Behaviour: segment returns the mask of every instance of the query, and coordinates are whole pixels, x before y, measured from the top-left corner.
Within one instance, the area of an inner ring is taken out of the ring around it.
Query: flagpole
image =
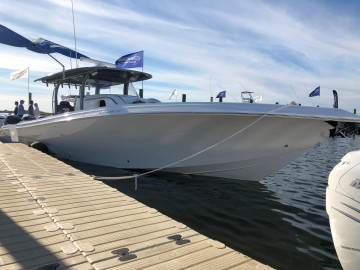
[[[142,62],[143,60],[142,67],[142,71],[143,73],[144,59],[144,50],[143,53],[143,57]],[[143,84],[143,79],[142,82],[142,88],[144,91]]]
[[[75,46],[75,53],[76,67],[78,68],[77,50],[76,38],[75,27],[74,15],[73,4],[73,0],[71,0],[72,7],[72,11],[73,27],[74,38]],[[71,62],[71,59],[70,60]]]
[[[28,68],[28,97],[29,101],[28,99],[28,104],[30,104],[30,100],[29,89],[29,79],[30,75],[29,70],[29,66]]]
[[[210,95],[211,93],[210,101],[213,102],[213,98],[211,86],[211,72],[210,74]]]

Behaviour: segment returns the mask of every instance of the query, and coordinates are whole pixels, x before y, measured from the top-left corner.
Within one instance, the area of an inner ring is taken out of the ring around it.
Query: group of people
[[[30,100],[30,103],[28,109],[28,114],[29,116],[33,116],[37,119],[40,115],[40,110],[37,103],[34,104],[33,100]],[[15,101],[15,104],[14,115],[18,115],[21,119],[24,116],[25,112],[24,105],[25,101],[24,100],[20,100],[20,106],[18,101]]]

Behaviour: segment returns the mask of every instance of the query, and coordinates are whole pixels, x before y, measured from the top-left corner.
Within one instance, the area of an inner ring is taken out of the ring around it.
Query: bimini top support
[[[52,99],[52,106],[53,114],[57,114],[58,112],[58,105],[57,107],[58,101],[58,90],[60,86],[59,82],[58,84],[54,84],[54,87]]]
[[[83,110],[84,108],[84,100],[85,92],[85,88],[89,75],[88,73],[88,75],[84,77],[83,81],[79,89],[80,103],[80,110]]]

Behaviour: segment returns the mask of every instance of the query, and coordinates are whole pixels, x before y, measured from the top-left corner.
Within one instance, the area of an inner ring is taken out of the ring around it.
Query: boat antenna
[[[213,102],[212,86],[211,77],[211,72],[210,75],[210,92],[211,96],[210,97],[210,101]]]
[[[77,53],[76,39],[75,26],[74,15],[73,4],[73,0],[71,0],[72,7],[72,11],[73,25],[74,38],[75,46],[75,54],[76,66],[78,69]]]
[[[290,85],[291,88],[295,96],[298,101],[298,103],[302,103],[301,102],[296,93],[292,85]]]
[[[242,86],[244,89],[244,90],[248,92],[248,91],[242,83],[240,80],[239,82]]]

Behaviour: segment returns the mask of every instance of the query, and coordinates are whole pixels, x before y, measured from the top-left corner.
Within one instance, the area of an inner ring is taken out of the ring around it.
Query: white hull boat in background
[[[349,153],[342,158],[340,163],[335,166],[329,176],[328,186],[326,192],[326,210],[329,216],[331,231],[335,248],[343,269],[348,270],[360,269],[360,151],[355,151]]]
[[[38,141],[44,143],[57,157],[88,163],[128,169],[154,169],[162,167],[198,153],[193,157],[165,169],[166,171],[246,180],[260,180],[272,174],[299,156],[304,152],[329,136],[329,131],[338,122],[360,122],[360,117],[339,109],[242,103],[161,103],[154,99],[148,99],[127,95],[131,82],[152,78],[150,74],[129,70],[99,67],[74,69],[62,72],[38,79],[47,84],[54,84],[53,105],[55,115],[40,119],[19,122],[15,127],[20,142],[27,144]],[[59,85],[80,85],[79,96],[72,97],[75,106],[63,101],[59,105],[57,97]],[[114,85],[123,85],[123,95],[100,94],[100,88]],[[10,141],[10,132],[9,125],[4,125],[0,130],[0,140]],[[85,87],[95,88],[95,94],[84,96]]]

